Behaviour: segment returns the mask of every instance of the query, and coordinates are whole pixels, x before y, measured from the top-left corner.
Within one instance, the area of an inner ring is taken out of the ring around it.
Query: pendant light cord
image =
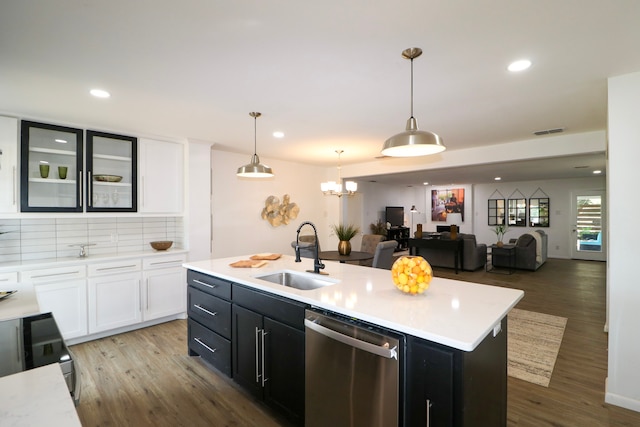
[[[413,95],[414,91],[413,84],[414,79],[413,76],[414,76],[413,71],[413,62],[414,58],[411,58],[411,94],[410,98],[411,102],[410,117],[413,118],[413,102],[414,104]]]

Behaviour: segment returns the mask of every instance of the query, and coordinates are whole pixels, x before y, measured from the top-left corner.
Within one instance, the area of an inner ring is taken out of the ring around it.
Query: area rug
[[[520,379],[543,386],[548,387],[562,340],[566,324],[567,318],[523,310],[513,309],[508,316],[508,341],[508,375]]]

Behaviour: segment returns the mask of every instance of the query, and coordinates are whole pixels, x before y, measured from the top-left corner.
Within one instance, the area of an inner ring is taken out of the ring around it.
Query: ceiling
[[[262,159],[278,159],[327,166],[337,163],[336,149],[343,149],[342,164],[365,162],[376,159],[386,138],[403,131],[410,112],[410,62],[400,57],[403,49],[419,46],[425,53],[414,61],[414,114],[421,129],[439,133],[449,151],[530,139],[534,131],[561,128],[569,134],[606,129],[607,78],[640,70],[640,24],[640,1],[564,0],[479,0],[403,0],[373,3],[362,0],[309,2],[294,0],[257,1],[185,0],[113,0],[100,2],[84,0],[20,0],[0,4],[0,113],[139,135],[210,141],[220,149],[247,154],[247,162],[254,148],[254,123],[248,112],[261,111],[257,124],[257,151]],[[534,63],[529,70],[514,74],[505,69],[511,61],[526,57]],[[109,99],[92,98],[87,92],[96,86],[112,93]],[[480,174],[482,168],[472,167],[463,172]],[[284,138],[275,139],[271,132],[284,131]],[[604,153],[598,159],[604,165]]]

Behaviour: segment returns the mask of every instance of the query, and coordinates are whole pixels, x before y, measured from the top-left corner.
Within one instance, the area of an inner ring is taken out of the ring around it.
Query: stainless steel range
[[[60,333],[52,313],[45,313],[21,318],[0,321],[0,377],[43,366],[54,363],[59,363],[67,385],[76,405],[78,404],[80,395],[80,375],[75,357],[67,347]]]

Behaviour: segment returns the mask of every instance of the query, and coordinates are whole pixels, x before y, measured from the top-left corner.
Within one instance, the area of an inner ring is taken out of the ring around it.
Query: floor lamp
[[[411,216],[411,223],[410,238],[413,238],[414,234],[413,233],[413,217],[414,213],[418,212],[414,204],[411,208],[410,210]]]

